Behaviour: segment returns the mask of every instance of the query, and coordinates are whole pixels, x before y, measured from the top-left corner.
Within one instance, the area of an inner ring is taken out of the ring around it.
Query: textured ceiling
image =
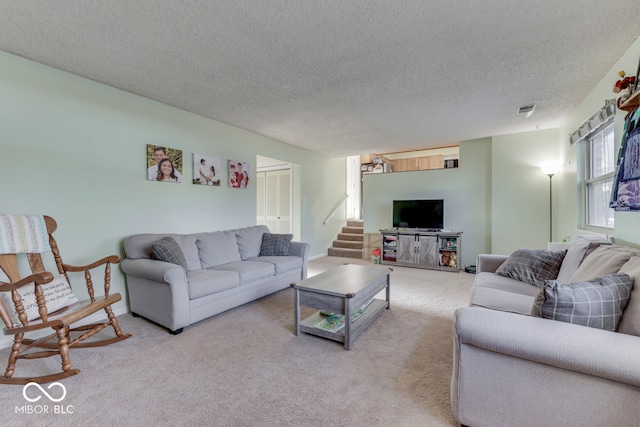
[[[84,77],[329,156],[395,151],[448,144],[475,138],[557,127],[640,35],[640,8],[634,0],[458,0],[236,0],[228,1],[174,0],[98,1],[56,0],[0,0],[0,49]],[[530,119],[516,113],[517,107],[535,102],[538,108]]]

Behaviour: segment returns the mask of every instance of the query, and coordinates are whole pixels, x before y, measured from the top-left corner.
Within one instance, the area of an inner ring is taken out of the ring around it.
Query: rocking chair
[[[60,256],[57,244],[52,234],[57,228],[56,220],[47,216],[0,215],[0,268],[8,278],[9,283],[0,281],[0,317],[6,326],[4,330],[4,335],[15,335],[5,374],[0,379],[0,384],[26,384],[30,382],[45,383],[65,378],[79,373],[80,369],[72,369],[69,354],[70,348],[81,348],[103,346],[128,338],[132,335],[122,333],[111,306],[122,298],[119,293],[109,294],[111,265],[120,262],[120,257],[113,255],[84,266],[72,266],[63,262]],[[54,374],[36,376],[14,377],[17,359],[35,359],[59,355],[62,362],[62,371]],[[78,301],[71,289],[68,276],[69,272],[83,272],[89,297],[87,301]],[[105,269],[104,280],[104,297],[95,297],[90,270],[103,265]],[[104,322],[71,327],[72,325],[103,309],[108,317]],[[42,254],[51,251],[59,274],[55,281],[52,273],[45,271]],[[109,326],[113,327],[116,336],[111,339],[84,341]],[[22,278],[19,270],[19,256],[25,254],[32,274]],[[36,333],[35,339],[24,339],[25,333]],[[34,332],[53,328],[53,333]],[[80,333],[73,339],[71,333]],[[34,347],[48,349],[35,351]]]

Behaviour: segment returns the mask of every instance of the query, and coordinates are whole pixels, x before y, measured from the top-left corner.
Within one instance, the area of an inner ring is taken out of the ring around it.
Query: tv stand
[[[390,230],[381,230],[382,237],[381,260],[382,264],[423,268],[457,272],[461,270],[461,232],[454,232],[430,229],[392,229]]]

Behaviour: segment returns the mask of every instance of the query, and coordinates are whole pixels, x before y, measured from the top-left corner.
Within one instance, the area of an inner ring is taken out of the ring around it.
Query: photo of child
[[[229,187],[234,188],[249,188],[249,183],[250,167],[248,163],[233,160],[229,160],[228,163],[229,178],[228,181]]]

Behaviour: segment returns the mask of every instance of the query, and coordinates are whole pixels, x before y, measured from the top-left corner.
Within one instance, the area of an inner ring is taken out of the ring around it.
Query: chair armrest
[[[478,254],[476,262],[477,274],[484,272],[490,272],[494,273],[498,268],[509,256],[505,255],[491,254]]]
[[[40,285],[48,283],[53,279],[53,274],[45,271],[46,272],[41,272],[32,274],[16,282],[7,283],[5,282],[0,282],[0,292],[11,291],[19,288],[25,285],[29,284],[36,283]]]
[[[120,264],[121,269],[125,274],[147,279],[152,281],[170,284],[181,280],[186,283],[186,274],[183,268],[178,265],[162,261],[142,258],[138,259],[133,259],[125,258]]]
[[[68,272],[80,272],[92,269],[101,265],[109,263],[116,264],[120,262],[120,257],[115,255],[111,255],[103,258],[90,264],[82,266],[75,266],[67,264],[62,264],[64,270]]]
[[[476,307],[465,307],[457,310],[454,316],[454,329],[458,348],[462,345],[470,345],[496,353],[611,380],[640,387],[640,337],[561,322]]]

